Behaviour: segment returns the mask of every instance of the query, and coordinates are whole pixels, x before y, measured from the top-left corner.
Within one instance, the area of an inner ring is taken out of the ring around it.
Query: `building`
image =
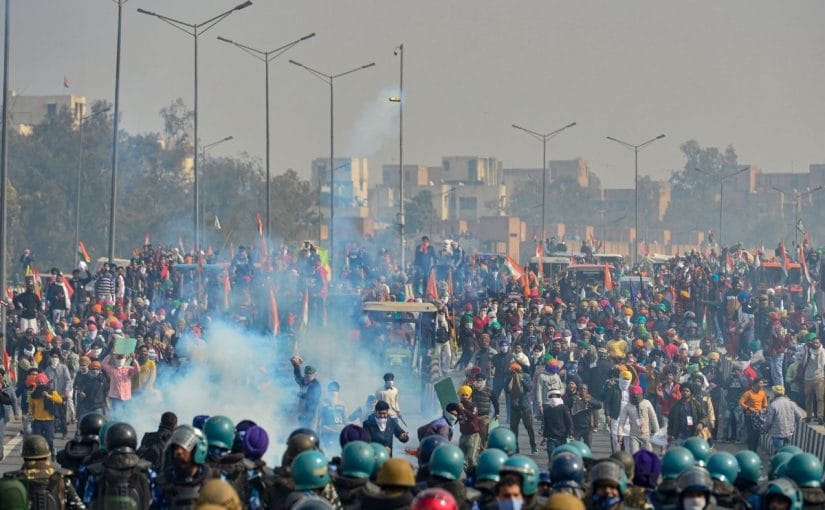
[[[74,121],[75,125],[79,125],[80,121],[86,113],[87,102],[85,96],[65,95],[33,96],[18,95],[13,90],[9,99],[9,109],[10,125],[22,134],[30,133],[32,127],[43,122],[50,115],[56,115],[64,108],[68,109]]]
[[[405,198],[409,200],[414,194],[409,191],[414,188],[427,186],[430,180],[428,166],[417,164],[404,164],[404,174]],[[396,190],[399,188],[399,165],[386,164],[382,166],[381,181],[383,185]]]
[[[352,235],[369,235],[373,233],[374,226],[368,210],[369,198],[369,183],[368,162],[366,158],[335,158],[333,167],[334,203],[334,209],[336,236],[341,235],[347,238]],[[325,219],[330,217],[330,181],[329,177],[330,163],[330,158],[316,158],[311,164],[311,183],[315,184],[320,191],[320,206],[322,215]]]
[[[442,160],[441,174],[437,180],[430,176],[430,180],[437,184],[442,182],[446,184],[457,184],[462,183],[467,186],[498,186],[503,184],[503,174],[502,163],[495,158],[476,156],[444,156]]]
[[[575,180],[579,186],[584,188],[589,187],[590,182],[589,175],[589,165],[587,161],[580,158],[570,160],[548,160],[548,169],[547,184],[549,185],[553,180],[561,178],[569,178]],[[520,186],[533,183],[541,184],[542,180],[542,168],[512,168],[503,170],[503,182],[509,189],[514,190],[519,189]]]

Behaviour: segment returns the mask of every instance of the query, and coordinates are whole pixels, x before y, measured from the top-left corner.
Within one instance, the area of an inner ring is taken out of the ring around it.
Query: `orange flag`
[[[530,285],[529,276],[528,272],[524,272],[522,276],[523,292],[523,294],[525,298],[529,298],[531,295],[531,290]]]
[[[70,300],[72,299],[74,292],[74,290],[70,283],[69,279],[64,275],[62,275],[61,280],[64,285],[64,288],[67,295]]]
[[[426,298],[440,299],[439,298],[436,279],[435,274],[435,270],[431,269],[428,279],[426,287]]]
[[[604,286],[606,291],[609,291],[613,289],[613,283],[611,274],[607,265],[605,265],[604,268]]]
[[[230,307],[230,300],[231,286],[228,269],[224,273],[224,289],[225,307],[228,308]]]
[[[272,288],[269,289],[270,307],[273,334],[277,335],[280,331],[280,326],[279,315],[278,311],[277,304],[274,292]]]

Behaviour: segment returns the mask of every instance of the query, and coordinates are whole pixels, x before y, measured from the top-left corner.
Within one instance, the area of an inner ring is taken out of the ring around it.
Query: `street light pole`
[[[193,37],[194,41],[194,94],[193,125],[193,169],[194,201],[193,205],[194,235],[195,250],[199,249],[199,229],[198,212],[199,208],[198,181],[198,40],[201,35],[233,13],[252,5],[252,1],[248,0],[226,11],[200,23],[192,23],[179,20],[150,11],[138,8],[136,12],[154,17]]]
[[[9,85],[9,57],[10,35],[10,6],[11,0],[5,0],[4,27],[3,81],[2,124],[2,131],[0,131],[0,172],[0,291],[4,300],[6,296],[6,260],[8,221],[7,193],[8,169],[8,101],[10,96]],[[5,330],[6,321],[6,306],[0,306],[0,323]],[[6,346],[5,335],[0,335],[0,353],[6,353]]]
[[[230,141],[235,138],[231,135],[218,140],[204,145],[201,150],[201,160],[205,168],[206,162],[206,153],[211,149],[223,143]],[[203,217],[202,211],[198,210],[199,217]]]
[[[541,236],[542,250],[545,246],[546,234],[546,197],[547,175],[547,161],[546,150],[547,142],[563,131],[577,125],[575,121],[554,131],[547,133],[540,133],[512,123],[512,127],[530,135],[542,142],[542,200],[541,207],[542,211],[541,228]]]
[[[606,138],[634,151],[634,163],[635,213],[635,220],[633,245],[634,265],[638,263],[638,237],[639,229],[638,222],[639,218],[638,213],[639,191],[638,184],[638,152],[642,149],[656,141],[665,137],[665,133],[660,135],[640,144],[636,145],[608,136]]]
[[[265,229],[266,239],[270,239],[271,235],[270,226],[270,218],[271,214],[270,201],[271,194],[270,189],[271,184],[270,169],[270,106],[269,65],[273,60],[299,43],[315,36],[314,32],[272,50],[267,51],[259,49],[219,36],[217,38],[218,40],[235,46],[249,54],[260,61],[264,62],[265,80],[265,142],[266,146],[265,163],[265,175],[266,181],[265,192],[266,196],[265,201],[266,216],[265,223]]]
[[[399,205],[399,213],[400,263],[402,272],[406,270],[405,257],[406,253],[405,244],[405,184],[403,164],[403,105],[404,99],[403,88],[404,66],[404,46],[402,42],[396,49],[395,54],[400,57],[399,84],[399,95],[398,99],[399,111],[399,194],[400,198]]]
[[[330,267],[334,270],[333,260],[335,255],[334,234],[334,127],[334,80],[341,77],[375,66],[374,62],[357,67],[344,72],[333,75],[323,73],[315,69],[293,60],[289,60],[290,63],[304,69],[329,85],[330,103],[330,159],[329,163],[330,177],[330,210],[329,233],[330,242],[329,255],[329,261]]]
[[[820,191],[825,188],[824,186],[818,186],[805,192],[801,192],[794,190],[793,193],[795,197],[795,219],[794,223],[795,241],[795,246],[798,247],[799,219],[799,215],[801,204],[801,198],[805,197]],[[770,186],[775,190],[783,194],[787,194],[789,193],[774,186]]]
[[[75,265],[79,264],[79,250],[78,250],[80,239],[80,218],[81,196],[81,176],[83,165],[83,127],[86,120],[103,113],[108,112],[111,108],[106,106],[106,108],[81,117],[78,128],[79,140],[78,166],[76,180],[76,201],[75,214],[76,218],[75,233]]]
[[[719,212],[719,221],[717,241],[720,247],[722,246],[723,214],[723,203],[724,181],[729,178],[736,176],[748,170],[751,167],[747,166],[728,174],[719,174],[720,199]],[[696,167],[695,170],[709,176],[713,174],[706,170]]]
[[[114,262],[115,250],[116,217],[117,195],[118,144],[119,114],[120,73],[121,61],[122,21],[122,6],[129,0],[115,0],[117,4],[117,25],[116,48],[115,83],[114,98],[113,127],[113,134],[111,166],[112,170],[111,177],[110,202],[109,234],[108,243],[108,259],[110,264]]]

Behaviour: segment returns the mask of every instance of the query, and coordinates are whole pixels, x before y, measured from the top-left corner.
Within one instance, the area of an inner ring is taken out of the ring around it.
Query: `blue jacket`
[[[392,450],[393,436],[405,443],[408,441],[401,438],[401,434],[406,432],[400,424],[398,419],[393,417],[388,417],[387,425],[384,431],[379,430],[375,415],[373,412],[363,423],[363,427],[370,435],[370,441],[379,443]]]

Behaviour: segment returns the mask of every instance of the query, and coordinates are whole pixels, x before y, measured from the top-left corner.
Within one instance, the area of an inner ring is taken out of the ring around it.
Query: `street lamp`
[[[635,161],[634,165],[635,171],[634,177],[635,199],[635,227],[633,243],[634,265],[638,263],[638,197],[638,154],[640,150],[658,140],[665,138],[665,134],[661,134],[656,137],[649,140],[641,144],[634,145],[609,136],[606,138],[634,151],[635,157]]]
[[[81,176],[83,165],[83,127],[86,120],[104,113],[110,111],[112,107],[105,108],[81,117],[78,129],[79,146],[78,163],[76,182],[76,204],[75,213],[76,217],[75,234],[75,266],[79,261],[79,252],[78,250],[80,238],[79,234],[80,230],[80,217],[81,195]]]
[[[266,142],[265,170],[266,176],[266,191],[265,206],[266,212],[265,229],[266,239],[270,238],[270,159],[270,134],[269,79],[269,66],[270,62],[299,43],[315,36],[315,32],[307,35],[272,50],[266,51],[251,47],[220,36],[216,37],[220,41],[231,44],[239,48],[265,64],[265,110]]]
[[[204,165],[206,165],[206,153],[213,148],[223,143],[230,141],[234,139],[234,137],[230,135],[216,141],[203,145],[201,152],[201,160]],[[203,217],[202,211],[199,209],[199,217]]]
[[[116,222],[117,188],[118,152],[119,146],[118,142],[119,130],[119,103],[120,81],[121,53],[122,27],[122,6],[129,0],[114,0],[117,4],[117,25],[115,79],[112,148],[111,167],[112,167],[110,191],[110,210],[109,227],[108,250],[108,260],[110,264],[114,262],[115,250],[115,238]]]
[[[547,174],[547,160],[546,147],[548,141],[563,131],[576,125],[576,121],[569,124],[549,133],[541,133],[513,124],[512,127],[528,134],[542,142],[542,200],[541,207],[542,211],[541,228],[541,241],[542,249],[544,249],[546,237],[546,196]]]
[[[3,81],[2,124],[2,130],[0,130],[0,173],[0,289],[5,299],[6,279],[6,258],[8,223],[7,196],[8,188],[7,183],[8,177],[8,100],[10,96],[9,85],[9,57],[10,35],[10,6],[11,0],[5,0],[4,25]],[[0,306],[0,323],[5,329],[6,321],[6,306]],[[0,340],[0,353],[6,353],[5,335],[1,335]]]
[[[330,174],[330,210],[329,233],[330,240],[329,259],[330,267],[334,269],[333,263],[335,250],[334,241],[334,135],[334,80],[341,77],[375,66],[374,62],[357,67],[344,72],[332,75],[323,73],[315,69],[293,60],[289,60],[290,63],[304,69],[329,85],[330,103],[330,160],[329,164]]]
[[[795,246],[798,246],[799,220],[800,207],[801,203],[801,198],[805,197],[822,190],[824,186],[816,186],[818,187],[802,192],[794,190],[793,193],[795,197],[795,220],[794,224],[795,240]],[[784,191],[772,185],[771,188],[783,194],[788,194],[789,192]]]
[[[399,83],[399,96],[389,98],[390,101],[398,103],[399,109],[399,194],[400,198],[399,203],[399,236],[400,262],[401,270],[405,271],[405,223],[404,192],[405,188],[403,164],[403,98],[404,56],[404,46],[402,42],[394,51],[394,55],[400,56]]]
[[[748,170],[751,167],[747,166],[728,174],[718,174],[720,191],[719,218],[719,223],[717,240],[720,247],[722,246],[723,211],[723,189],[724,181],[740,174]],[[706,170],[696,167],[695,170],[706,175],[711,176],[714,174]]]
[[[621,217],[608,221],[606,219],[607,209],[601,209],[596,211],[602,218],[602,253],[606,253],[606,236],[607,226],[610,225],[611,226],[619,223],[624,220],[628,216],[626,211]]]
[[[194,235],[195,249],[199,249],[198,210],[198,203],[199,199],[197,182],[198,178],[198,63],[198,37],[236,11],[241,10],[253,4],[248,0],[226,11],[200,23],[191,23],[179,20],[139,8],[137,12],[154,17],[193,37],[194,41],[194,97],[193,120],[193,161],[194,195],[193,213],[194,219]]]

